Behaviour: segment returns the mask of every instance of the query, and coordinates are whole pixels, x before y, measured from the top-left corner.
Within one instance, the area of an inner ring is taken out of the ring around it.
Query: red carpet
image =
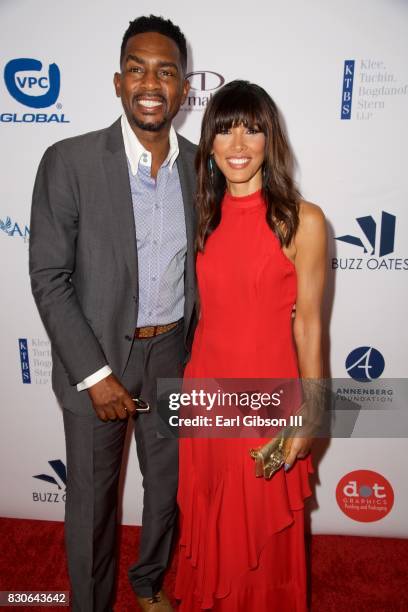
[[[311,541],[311,562],[312,612],[408,612],[408,540],[331,536],[312,536]],[[0,590],[69,590],[65,562],[62,523],[0,518],[1,555],[0,560]],[[122,526],[120,534],[120,558],[118,588],[115,612],[137,612],[138,607],[127,581],[127,567],[135,560],[139,534],[139,528]],[[172,595],[176,558],[165,580],[167,592]],[[56,608],[20,607],[16,609],[29,611],[37,609],[51,610]],[[247,610],[246,612],[268,612]]]

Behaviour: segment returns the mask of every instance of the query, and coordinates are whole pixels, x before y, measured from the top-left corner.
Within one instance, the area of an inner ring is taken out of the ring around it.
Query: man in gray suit
[[[128,417],[134,417],[136,443],[144,490],[143,525],[138,562],[128,572],[141,609],[156,612],[172,609],[162,589],[163,573],[168,566],[175,526],[178,465],[178,441],[157,436],[156,378],[161,377],[181,377],[195,327],[194,221],[193,209],[195,145],[175,133],[171,123],[188,93],[186,40],[178,27],[160,17],[150,16],[132,21],[122,40],[120,70],[113,78],[117,96],[121,97],[124,113],[111,127],[56,143],[47,150],[39,166],[33,197],[30,249],[30,271],[33,294],[53,347],[53,388],[63,408],[67,456],[66,543],[74,611],[101,612],[112,610],[115,570],[115,539],[118,483]],[[133,398],[139,398],[150,405],[150,412],[138,413]]]

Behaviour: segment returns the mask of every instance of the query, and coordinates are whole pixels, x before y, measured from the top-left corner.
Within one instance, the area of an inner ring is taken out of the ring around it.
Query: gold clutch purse
[[[250,455],[255,461],[255,471],[256,477],[262,477],[269,479],[283,466],[290,452],[293,437],[300,436],[312,438],[316,436],[321,424],[325,406],[327,390],[320,379],[302,379],[302,387],[304,400],[299,410],[295,413],[300,419],[299,426],[290,426],[286,427],[274,438],[261,447],[254,449],[250,449]]]
[[[255,461],[255,473],[256,477],[263,477],[266,479],[270,479],[276,471],[278,471],[283,465],[290,451],[292,440],[291,438],[285,437],[283,433],[281,433],[263,446],[256,449],[250,449],[250,455]]]

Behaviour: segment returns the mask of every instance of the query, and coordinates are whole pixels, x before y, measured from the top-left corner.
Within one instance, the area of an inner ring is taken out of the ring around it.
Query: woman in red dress
[[[322,374],[321,343],[321,305],[324,281],[326,238],[324,216],[317,206],[301,200],[290,175],[290,154],[275,104],[262,88],[244,81],[235,81],[220,89],[211,99],[204,116],[197,159],[198,177],[197,273],[200,301],[200,318],[184,379],[203,378],[320,378]],[[266,443],[265,439],[234,438],[180,438],[180,479],[178,496],[181,525],[176,593],[182,612],[303,612],[307,609],[304,534],[304,500],[311,494],[308,478],[312,470],[309,452],[312,439],[295,436],[285,465],[268,480],[256,477],[249,448]],[[296,303],[296,316],[293,324],[292,311]]]

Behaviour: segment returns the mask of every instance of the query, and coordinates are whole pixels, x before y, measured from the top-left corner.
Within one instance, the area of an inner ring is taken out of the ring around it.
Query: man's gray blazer
[[[107,363],[120,379],[127,364],[136,326],[138,307],[138,269],[135,227],[126,155],[123,142],[120,120],[108,128],[58,142],[47,150],[40,164],[34,188],[31,219],[30,254],[30,273],[33,293],[42,319],[51,341],[53,352],[53,388],[61,404],[75,412],[82,413],[90,411],[88,393],[77,393],[75,385]],[[187,253],[185,267],[185,344],[188,352],[195,324],[194,199],[195,184],[194,165],[196,146],[178,135],[180,153],[177,162],[184,204],[187,240]]]

